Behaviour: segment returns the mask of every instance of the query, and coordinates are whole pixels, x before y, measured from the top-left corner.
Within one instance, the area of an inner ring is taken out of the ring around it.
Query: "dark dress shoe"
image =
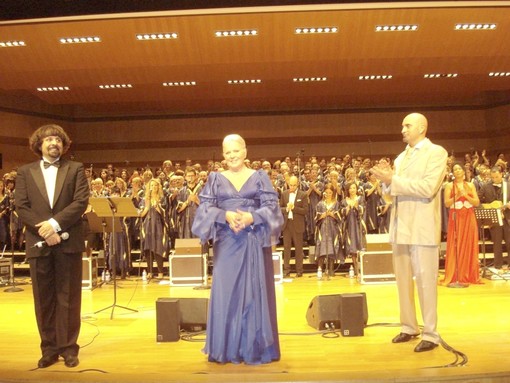
[[[291,274],[289,273],[285,273],[284,276],[284,278],[290,278],[291,276]]]
[[[297,278],[302,277],[303,277],[303,273],[297,273],[296,277],[299,277]]]
[[[70,368],[75,367],[79,365],[79,360],[77,356],[73,355],[66,355],[68,356],[64,356],[65,364],[65,366]]]
[[[418,336],[420,334],[413,334],[415,335],[405,333],[401,333],[392,339],[392,343],[400,343],[407,342],[414,338]]]
[[[425,340],[423,340],[415,347],[414,352],[423,352],[432,350],[438,346],[439,345],[432,342]]]
[[[38,368],[46,368],[54,364],[58,361],[58,355],[54,355],[56,356],[43,356],[38,362]]]

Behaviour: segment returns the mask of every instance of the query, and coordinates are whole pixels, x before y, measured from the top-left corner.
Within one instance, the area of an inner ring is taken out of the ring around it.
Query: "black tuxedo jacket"
[[[293,215],[294,227],[297,233],[303,233],[305,229],[305,216],[308,211],[308,197],[306,193],[300,190],[296,190],[296,198],[294,204]],[[286,210],[287,205],[289,201],[289,190],[282,191],[280,202],[281,209],[284,219],[284,223],[282,227],[282,231],[285,230],[288,220],[288,213]]]
[[[482,186],[479,192],[479,198],[481,203],[490,203],[498,200],[502,202],[502,190],[501,193],[501,198],[498,199],[498,195],[497,194],[496,189],[492,182],[488,182],[483,185]],[[503,214],[508,223],[510,219],[510,209],[503,209]],[[501,183],[507,183],[507,190],[509,194],[508,198],[510,199],[510,183],[503,179]]]
[[[84,172],[83,164],[63,159],[57,173],[53,208],[51,208],[47,193],[43,175],[39,161],[34,162],[20,167],[17,174],[15,196],[16,209],[26,229],[26,256],[30,258],[48,255],[51,249],[47,246],[33,248],[34,244],[44,239],[38,235],[38,228],[34,225],[52,218],[59,223],[62,232],[68,232],[70,238],[53,247],[65,253],[76,253],[85,251],[84,236],[81,217],[87,206],[90,192]]]

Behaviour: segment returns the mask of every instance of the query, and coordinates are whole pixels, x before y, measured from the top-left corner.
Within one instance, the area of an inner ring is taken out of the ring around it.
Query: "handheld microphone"
[[[47,246],[46,241],[40,241],[38,242],[31,247],[33,248],[41,248]],[[61,240],[64,241],[68,239],[69,237],[69,233],[65,232],[63,232],[60,236]]]

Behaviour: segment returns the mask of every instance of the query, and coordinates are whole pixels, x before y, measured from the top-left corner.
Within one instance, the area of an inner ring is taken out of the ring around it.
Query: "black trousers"
[[[283,269],[284,275],[290,273],[290,264],[291,250],[292,244],[294,244],[295,252],[295,261],[296,273],[303,273],[303,232],[296,232],[295,227],[295,222],[289,219],[283,232],[283,238],[284,250],[283,254],[284,262]]]
[[[510,255],[509,249],[510,247],[510,226],[504,218],[504,222],[503,226],[499,226],[499,225],[491,227],[490,230],[491,239],[493,243],[494,263],[494,268],[501,268],[503,264],[502,247],[502,243],[504,239],[506,248],[508,254]]]
[[[69,355],[78,355],[79,349],[77,342],[80,330],[81,322],[82,269],[82,253],[62,253],[58,251],[51,251],[50,255],[29,259],[36,318],[41,341],[42,356]]]

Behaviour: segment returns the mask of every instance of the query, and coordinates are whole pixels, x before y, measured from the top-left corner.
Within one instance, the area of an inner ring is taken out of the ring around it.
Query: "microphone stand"
[[[455,204],[455,199],[456,195],[455,188],[455,178],[452,182],[454,199],[453,204],[452,221],[453,219],[453,231],[454,247],[455,267],[456,281],[448,284],[447,287],[452,288],[465,288],[469,286],[468,284],[459,282],[459,264],[458,253],[457,238],[458,240],[457,233],[457,217],[456,213],[457,208]]]

